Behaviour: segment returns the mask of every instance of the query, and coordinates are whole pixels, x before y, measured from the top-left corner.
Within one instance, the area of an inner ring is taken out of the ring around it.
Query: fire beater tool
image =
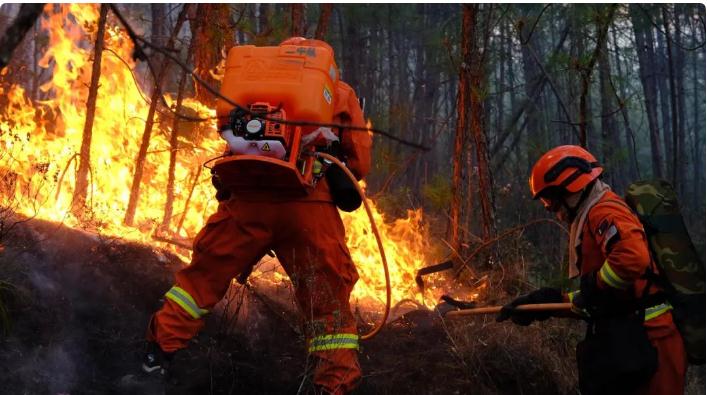
[[[571,311],[572,303],[547,303],[545,304],[535,304],[517,305],[514,309],[521,311]],[[445,314],[445,317],[456,317],[473,315],[494,314],[499,314],[504,306],[487,306],[485,307],[467,309],[463,309],[449,312]]]

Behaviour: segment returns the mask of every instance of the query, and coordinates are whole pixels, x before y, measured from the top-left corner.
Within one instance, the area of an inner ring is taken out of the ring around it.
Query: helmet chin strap
[[[574,206],[570,206],[567,201],[567,197],[561,198],[561,203],[567,212],[569,221],[570,222],[574,221],[578,212],[579,208],[589,195],[595,184],[597,180],[594,180],[586,186],[582,191],[581,195]]]

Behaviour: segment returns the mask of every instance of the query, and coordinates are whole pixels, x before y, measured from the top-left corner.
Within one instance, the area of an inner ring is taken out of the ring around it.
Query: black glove
[[[544,287],[517,298],[510,303],[504,306],[499,314],[496,318],[496,322],[501,322],[510,318],[514,324],[523,326],[527,326],[535,320],[540,321],[546,320],[552,316],[552,312],[544,311],[526,311],[516,310],[515,307],[519,305],[531,304],[560,303],[564,300],[562,294],[558,289],[552,288]]]
[[[574,298],[572,302],[574,306],[587,312],[589,316],[595,318],[618,313],[625,309],[624,303],[616,303],[616,298],[612,297],[610,290],[602,290],[597,287],[597,272],[591,272],[581,276],[580,281],[580,293]]]

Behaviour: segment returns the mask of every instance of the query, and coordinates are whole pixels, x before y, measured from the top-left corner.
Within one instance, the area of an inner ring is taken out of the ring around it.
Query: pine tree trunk
[[[603,159],[605,165],[608,170],[607,174],[609,183],[617,190],[623,190],[625,180],[625,176],[623,172],[624,166],[619,161],[616,153],[621,151],[621,146],[619,138],[618,129],[614,115],[616,106],[613,91],[611,85],[611,72],[606,41],[600,43],[602,46],[599,56],[599,78],[601,97],[601,123],[602,133]]]
[[[470,131],[475,144],[476,160],[478,168],[478,199],[481,210],[481,226],[483,239],[487,240],[495,235],[495,230],[493,202],[493,188],[489,160],[487,138],[485,123],[484,99],[481,94],[487,90],[484,78],[485,64],[486,57],[484,52],[488,50],[488,39],[490,32],[486,30],[479,32],[481,28],[478,22],[480,5],[464,5],[464,13],[470,13],[471,22],[472,24],[470,41],[472,46],[472,51],[468,53],[469,57],[464,57],[464,62],[470,64],[470,99],[471,111],[469,119],[470,123]],[[487,9],[485,15],[487,19],[492,17],[490,5],[486,5]],[[484,28],[488,28],[488,24],[484,24]]]
[[[88,175],[90,171],[92,133],[95,114],[96,103],[101,73],[102,53],[104,45],[104,39],[108,7],[107,3],[100,6],[100,11],[94,49],[94,58],[87,102],[86,117],[82,138],[82,142],[80,150],[80,158],[75,189],[72,201],[72,211],[79,216],[85,205],[86,201],[88,185]]]
[[[660,138],[658,127],[656,105],[656,87],[653,62],[655,55],[653,49],[652,39],[646,40],[645,30],[641,27],[646,25],[642,12],[637,4],[630,4],[629,7],[631,22],[633,27],[636,43],[635,47],[638,54],[640,79],[643,88],[646,113],[648,119],[651,147],[653,178],[661,178],[663,175],[663,162],[660,147]]]
[[[695,51],[692,55],[692,70],[693,92],[693,123],[692,128],[693,136],[693,175],[692,184],[693,207],[697,208],[706,201],[703,196],[705,188],[703,179],[705,166],[703,162],[705,155],[699,148],[704,148],[704,142],[699,136],[705,132],[705,127],[700,122],[700,113],[704,114],[704,106],[700,112],[700,106],[704,104],[704,86],[700,87],[698,75],[698,63],[704,71],[704,63],[699,61],[699,53],[704,54],[704,46],[701,50]],[[697,46],[696,32],[693,38],[693,47]]]
[[[469,64],[463,61],[459,70],[459,80],[457,96],[457,121],[454,142],[452,164],[451,202],[447,238],[449,245],[458,252],[461,248],[460,237],[460,225],[463,187],[462,182],[462,167],[464,163],[464,154],[463,149],[467,139],[467,131],[468,123],[467,118],[470,101],[469,90],[470,85]],[[461,45],[462,59],[467,59],[471,57],[472,46],[471,39],[473,24],[472,14],[469,9],[471,5],[463,4]]]
[[[211,71],[223,60],[222,53],[227,53],[234,44],[235,28],[231,20],[231,10],[229,4],[215,4],[197,4],[195,16],[190,22],[192,37],[195,41],[194,64],[195,73],[205,82],[212,86],[218,86],[219,81],[213,78]],[[215,97],[195,81],[194,84],[195,98],[205,104],[211,107],[215,106]]]
[[[168,173],[168,178],[164,214],[162,222],[162,229],[168,230],[173,214],[174,198],[175,174],[178,149],[179,148],[178,141],[180,119],[175,114],[170,135],[170,159]],[[182,73],[179,83],[175,109],[174,110],[177,114],[181,113],[185,87],[187,78],[187,73],[185,69]],[[190,61],[191,49],[186,63]]]
[[[270,28],[270,22],[269,24],[270,17],[270,13],[271,5],[268,3],[260,3],[258,6],[258,28],[257,33],[259,37],[266,35]]]
[[[152,129],[154,125],[154,115],[162,93],[161,87],[162,81],[168,70],[168,63],[167,59],[163,59],[158,69],[156,78],[154,82],[150,105],[146,119],[140,147],[135,161],[136,165],[134,176],[132,182],[128,205],[124,219],[124,223],[129,226],[133,225],[140,194],[141,183],[145,165],[147,152],[150,141]],[[186,15],[188,11],[189,5],[184,5],[178,17],[178,19],[167,43],[167,49],[173,49],[175,39],[182,25],[186,19]]]
[[[675,77],[672,41],[668,16],[665,4],[661,8],[663,19],[663,26],[665,30],[666,38],[666,44],[668,60],[668,73],[670,89],[671,124],[672,128],[672,146],[673,150],[672,157],[672,171],[671,178],[673,186],[677,189],[679,189],[678,178],[678,170],[677,161],[680,156],[678,141],[678,124],[677,101],[677,88],[675,82]]]
[[[612,89],[618,105],[619,105],[624,126],[624,135],[630,163],[628,167],[629,170],[628,175],[631,181],[637,180],[639,177],[639,169],[634,138],[635,134],[631,126],[628,111],[625,104],[626,93],[622,69],[622,62],[619,55],[618,47],[618,43],[616,35],[616,30],[615,26],[612,30],[613,41],[616,49],[614,52],[619,84],[619,92],[616,92],[615,88],[612,83]]]
[[[662,140],[663,148],[665,155],[665,170],[666,174],[672,174],[671,168],[673,161],[672,156],[673,154],[671,124],[670,103],[671,92],[668,87],[668,81],[669,77],[667,52],[664,33],[658,31],[654,32],[654,29],[650,29],[650,38],[652,41],[655,34],[656,38],[656,52],[655,63],[657,67],[655,74],[661,119]]]
[[[315,38],[320,40],[324,40],[327,33],[328,29],[329,22],[333,7],[333,4],[320,4],[320,9],[321,9],[316,31],[315,32]]]
[[[579,127],[580,137],[580,145],[586,148],[588,144],[589,129],[591,128],[589,114],[591,114],[590,107],[590,99],[589,94],[591,79],[595,65],[599,57],[602,48],[605,44],[608,33],[608,29],[611,23],[616,6],[611,4],[607,10],[601,9],[596,10],[596,37],[597,43],[594,49],[587,65],[583,67],[580,73],[581,77],[582,87],[580,95]]]
[[[675,46],[674,50],[675,68],[675,80],[677,92],[678,127],[677,134],[677,148],[675,151],[680,154],[674,162],[676,168],[677,176],[676,181],[679,187],[679,192],[680,196],[684,196],[687,191],[686,184],[687,179],[686,174],[688,157],[685,146],[687,117],[686,116],[686,91],[684,82],[685,68],[685,53],[682,48],[683,44],[683,39],[681,31],[681,18],[682,10],[687,6],[673,4],[674,11],[675,35]]]
[[[299,36],[305,36],[305,28],[304,3],[293,3],[290,5],[291,13],[291,33],[290,35],[294,37]]]
[[[534,99],[542,77],[540,72],[532,55],[529,46],[535,43],[537,39],[535,33],[531,36],[532,21],[539,14],[540,10],[539,5],[526,5],[531,8],[523,16],[523,24],[519,33],[519,37],[521,44],[521,50],[523,70],[525,83],[525,96],[531,100],[525,114],[526,118],[526,149],[527,169],[529,170],[532,166],[539,153],[532,143],[534,138],[533,133],[539,133],[540,129],[540,124],[538,110],[535,105]]]

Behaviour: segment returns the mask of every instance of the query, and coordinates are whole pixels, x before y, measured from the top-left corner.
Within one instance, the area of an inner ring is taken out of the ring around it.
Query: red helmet
[[[556,191],[574,193],[580,191],[593,181],[604,171],[594,156],[582,147],[573,145],[564,145],[551,149],[540,158],[533,167],[529,181],[530,188],[533,199],[541,199],[546,208],[550,206],[551,202],[543,198],[542,194],[552,191]]]

